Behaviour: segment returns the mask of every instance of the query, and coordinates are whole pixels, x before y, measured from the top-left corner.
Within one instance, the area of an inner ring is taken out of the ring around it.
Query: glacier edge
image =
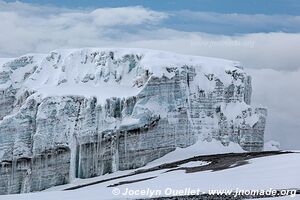
[[[119,170],[138,168],[180,147],[187,147],[201,140],[209,141],[216,139],[226,146],[231,142],[237,143],[246,151],[262,151],[264,142],[263,138],[267,112],[266,108],[255,108],[251,106],[251,77],[246,74],[237,62],[203,57],[181,55],[158,51],[138,49],[77,49],[75,50],[56,50],[46,55],[26,55],[3,64],[0,74],[0,161],[0,194],[5,194],[38,191],[57,185],[68,183],[75,178],[87,178],[101,175]]]

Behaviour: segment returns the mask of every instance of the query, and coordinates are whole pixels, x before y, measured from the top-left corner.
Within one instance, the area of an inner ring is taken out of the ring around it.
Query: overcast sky
[[[265,105],[269,111],[268,122],[266,132],[266,140],[273,139],[281,142],[283,148],[300,148],[300,89],[300,15],[300,2],[296,0],[256,0],[242,1],[226,0],[222,1],[212,0],[191,0],[187,1],[171,0],[160,1],[134,0],[104,0],[100,1],[58,0],[49,1],[43,0],[31,0],[19,2],[0,0],[0,57],[14,57],[33,52],[40,53],[45,53],[58,48],[95,47],[111,46],[126,47],[137,47],[167,50],[185,54],[217,57],[240,61],[247,70],[253,77],[253,104]]]

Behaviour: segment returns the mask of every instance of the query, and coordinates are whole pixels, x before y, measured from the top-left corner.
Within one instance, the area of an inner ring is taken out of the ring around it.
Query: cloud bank
[[[300,70],[287,72],[288,71],[278,71],[270,69],[252,69],[247,71],[252,75],[253,87],[252,103],[265,106],[268,108],[268,113],[266,130],[265,139],[268,140],[274,139],[275,140],[280,141],[282,148],[289,149],[299,149],[300,147],[299,143],[300,135],[300,91],[299,82],[300,74]]]
[[[10,3],[0,2],[0,26],[3,27],[0,33],[0,56],[15,56],[30,52],[47,52],[52,49],[59,48],[90,46],[97,46],[102,45],[108,41],[114,41],[117,36],[122,34],[122,30],[128,29],[127,32],[136,27],[142,25],[146,27],[149,25],[155,26],[155,24],[167,17],[167,14],[150,10],[140,7],[110,8],[102,8],[94,10],[78,10],[56,9],[52,7],[41,7],[23,3]]]
[[[74,10],[45,6],[38,6],[19,2],[13,3],[6,3],[0,0],[0,24],[2,28],[0,34],[0,57],[13,57],[32,52],[43,53],[59,48],[95,47],[104,46],[137,47],[177,51],[181,53],[217,57],[241,61],[245,67],[256,68],[263,68],[267,67],[275,69],[294,70],[299,67],[300,59],[297,52],[300,52],[300,34],[279,32],[275,33],[257,33],[232,36],[209,34],[201,32],[183,31],[170,24],[172,20],[177,22],[179,18],[187,20],[186,25],[191,26],[195,24],[199,27],[205,26],[205,23],[229,26],[233,24],[242,30],[244,26],[254,25],[258,26],[280,24],[285,24],[290,27],[300,27],[300,17],[294,16],[286,16],[281,20],[280,16],[229,14],[206,13],[186,11],[168,13],[155,11],[140,7],[104,8],[93,10]],[[189,24],[192,20],[197,21]]]

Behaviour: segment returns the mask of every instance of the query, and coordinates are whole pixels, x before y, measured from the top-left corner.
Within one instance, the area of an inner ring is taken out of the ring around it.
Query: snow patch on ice
[[[0,71],[2,71],[2,68],[3,64],[4,64],[14,59],[15,58],[0,58]]]
[[[64,84],[66,85],[56,86],[48,86],[37,89],[38,93],[42,95],[42,97],[61,96],[75,95],[82,96],[89,98],[92,97],[96,97],[97,99],[97,103],[104,103],[108,98],[113,97],[125,98],[126,97],[138,95],[139,89],[127,86],[122,85],[108,84],[99,85],[83,84],[78,84],[75,86],[71,84]]]
[[[234,120],[236,116],[241,115],[242,113],[242,111],[246,110],[251,107],[244,102],[236,103],[229,102],[231,103],[222,103],[221,106],[222,113],[226,116],[228,120]]]
[[[110,97],[123,97],[134,96],[140,92],[142,88],[141,85],[135,85],[134,81],[138,78],[142,79],[141,75],[148,70],[150,75],[158,77],[165,76],[171,78],[176,74],[172,71],[167,71],[169,67],[176,68],[181,71],[185,66],[194,66],[197,76],[194,81],[200,82],[195,84],[202,87],[206,90],[213,89],[215,81],[208,80],[206,76],[212,74],[218,78],[226,85],[231,84],[233,80],[231,75],[224,73],[226,70],[233,71],[233,70],[242,72],[239,62],[221,59],[197,56],[183,55],[162,51],[145,49],[123,48],[85,48],[83,49],[63,49],[55,50],[47,54],[28,54],[21,57],[27,58],[32,58],[32,63],[13,70],[10,76],[10,82],[16,87],[23,87],[22,92],[26,89],[40,93],[44,96],[63,95],[78,95],[90,97],[96,96],[101,103]],[[2,66],[3,63],[14,61],[14,59],[0,59],[0,71],[3,71]],[[2,84],[2,88],[11,86],[9,84]],[[100,74],[105,77],[99,81]],[[33,73],[28,77],[29,72]],[[130,63],[132,58],[134,63]]]

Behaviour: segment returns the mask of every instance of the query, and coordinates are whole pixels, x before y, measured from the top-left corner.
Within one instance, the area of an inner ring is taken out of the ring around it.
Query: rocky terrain
[[[199,141],[219,140],[224,146],[234,143],[239,144],[245,151],[261,151],[264,143],[263,137],[267,112],[265,108],[251,107],[251,78],[243,70],[239,63],[232,61],[202,57],[180,55],[165,52],[139,49],[75,49],[73,50],[57,50],[45,55],[27,55],[1,63],[0,71],[0,194],[22,193],[43,190],[50,187],[68,183],[77,178],[88,178],[123,170],[138,168],[180,147],[187,147]]]

